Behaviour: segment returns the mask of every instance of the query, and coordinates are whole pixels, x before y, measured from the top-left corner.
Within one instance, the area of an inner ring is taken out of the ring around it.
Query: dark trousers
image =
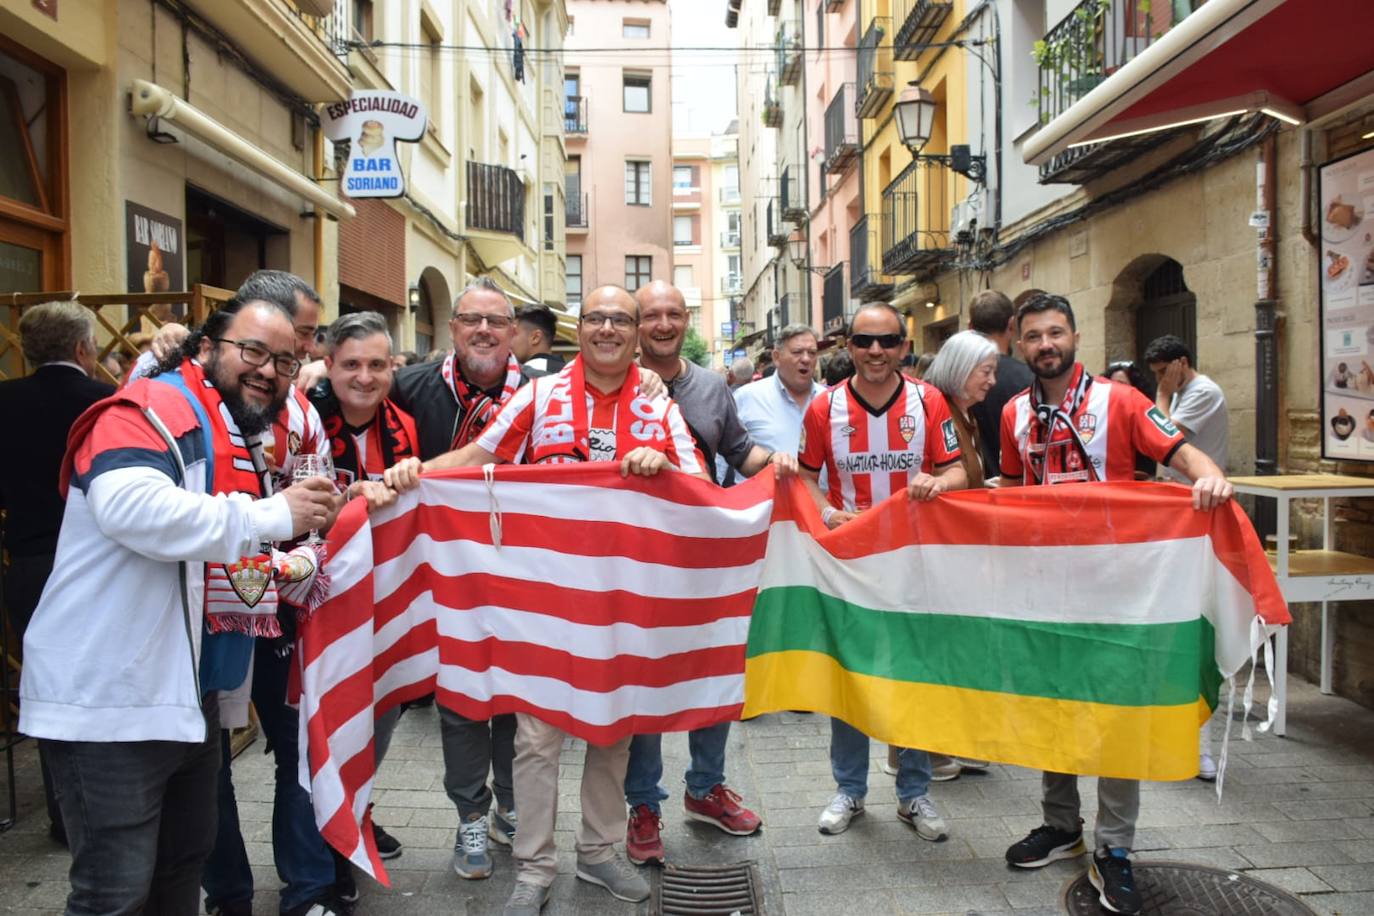
[[[512,769],[516,728],[515,714],[496,715],[489,720],[472,720],[441,706],[439,710],[442,749],[445,769],[444,786],[447,794],[456,806],[461,820],[465,821],[474,814],[487,815],[494,790],[487,784],[491,775],[498,804],[505,809],[514,809]]]
[[[54,556],[50,554],[29,556],[11,556],[4,577],[4,597],[12,630],[19,645],[9,647],[16,656],[22,655],[22,643],[28,624],[31,620],[54,564]],[[44,750],[40,742],[39,758],[49,820],[56,834],[61,835],[63,826],[61,815],[53,790],[52,779]]]
[[[295,656],[277,657],[274,640],[258,639],[255,647],[252,696],[262,732],[275,760],[275,784],[272,825],[273,856],[278,876],[285,885],[281,890],[280,908],[283,912],[331,893],[335,879],[334,855],[319,833],[309,793],[299,784],[298,763],[299,758],[298,711],[286,705],[287,678]],[[221,905],[252,900],[253,880],[240,830],[231,778],[227,768],[227,738],[223,750],[217,745],[217,757],[222,753],[226,762],[225,772],[219,783],[219,808],[226,820],[215,840],[214,849],[201,880],[211,901]]]
[[[205,704],[206,740],[198,744],[171,741],[101,742],[39,741],[48,759],[72,855],[66,916],[121,916],[128,913],[149,916],[191,916],[199,912],[199,877],[213,844],[216,825],[215,783],[220,761],[217,703],[213,696]]]

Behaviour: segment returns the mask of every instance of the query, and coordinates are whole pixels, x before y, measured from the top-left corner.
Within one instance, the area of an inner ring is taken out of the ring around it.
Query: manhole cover
[[[651,912],[655,916],[732,916],[756,916],[763,913],[757,870],[752,861],[722,866],[665,866],[654,879]]]
[[[1154,861],[1135,865],[1133,870],[1142,894],[1142,916],[1300,916],[1315,916],[1315,912],[1290,893],[1240,873],[1190,864]],[[1065,894],[1065,907],[1070,916],[1101,916],[1105,911],[1099,903],[1098,894],[1085,873],[1070,884]]]

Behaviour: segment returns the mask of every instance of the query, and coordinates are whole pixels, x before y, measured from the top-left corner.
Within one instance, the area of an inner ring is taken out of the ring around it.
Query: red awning
[[[1070,147],[1246,111],[1264,111],[1295,125],[1321,119],[1374,95],[1374,3],[1369,0],[1210,0],[1027,140],[1023,152],[1026,162],[1039,165]]]

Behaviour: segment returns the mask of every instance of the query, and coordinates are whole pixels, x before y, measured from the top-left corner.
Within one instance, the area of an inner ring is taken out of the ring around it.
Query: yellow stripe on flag
[[[840,718],[876,740],[898,745],[1052,771],[1158,781],[1191,779],[1197,774],[1199,725],[1211,714],[1203,700],[1172,706],[1124,706],[1017,695],[887,679],[845,671],[831,656],[807,651],[783,651],[746,660],[744,717],[785,710],[811,710]]]

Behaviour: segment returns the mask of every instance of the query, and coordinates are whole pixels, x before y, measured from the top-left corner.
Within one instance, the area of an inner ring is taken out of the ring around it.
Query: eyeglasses
[[[295,378],[303,363],[293,355],[272,353],[267,347],[258,341],[246,340],[233,340],[225,338],[212,338],[217,343],[223,343],[237,346],[242,360],[250,366],[261,367],[272,361],[278,375],[288,378]]]
[[[851,336],[850,340],[857,348],[865,350],[870,348],[876,342],[884,349],[895,349],[901,346],[906,337],[900,333],[874,334],[856,333]]]
[[[490,329],[498,331],[507,329],[513,324],[514,319],[507,316],[470,313],[462,313],[454,316],[454,320],[466,328],[476,329],[485,321]]]
[[[580,316],[579,321],[594,328],[599,329],[609,322],[616,330],[627,330],[635,326],[639,322],[634,316],[621,312],[592,312]]]

